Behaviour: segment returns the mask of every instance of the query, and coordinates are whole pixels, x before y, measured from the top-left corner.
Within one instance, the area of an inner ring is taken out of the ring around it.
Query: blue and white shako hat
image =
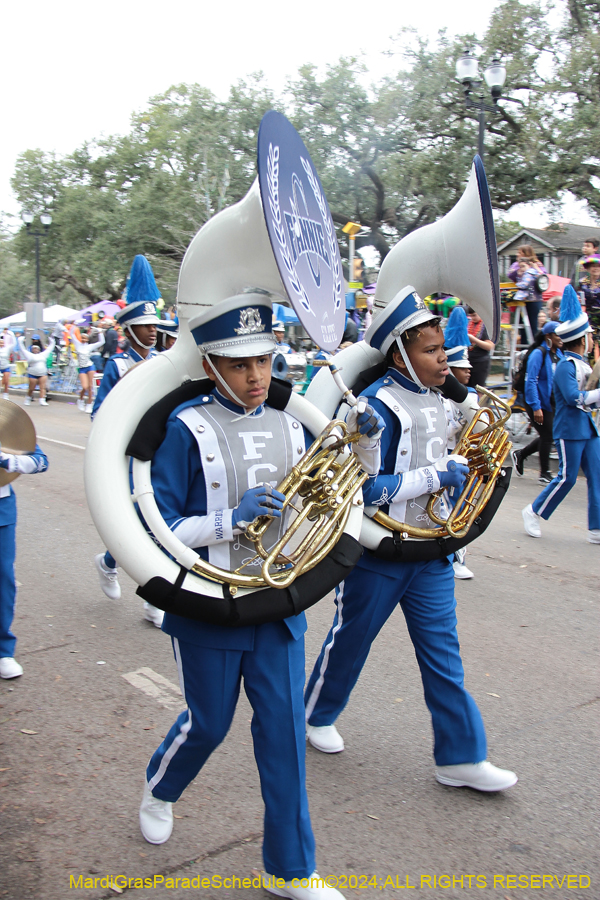
[[[565,343],[577,340],[587,333],[592,331],[587,314],[582,311],[579,299],[574,289],[571,285],[567,285],[564,290],[561,302],[560,313],[559,317],[561,324],[557,327],[555,332]]]
[[[365,342],[385,355],[395,340],[400,348],[401,343],[399,339],[404,331],[438,317],[427,308],[424,302],[412,286],[405,286],[375,318],[365,334]]]
[[[417,293],[414,287],[409,285],[400,290],[381,313],[376,316],[366,333],[364,339],[367,344],[385,355],[395,341],[413,381],[425,391],[425,387],[416,374],[400,336],[409,329],[425,323],[440,318],[429,310],[422,299]]]
[[[447,357],[447,362],[450,367],[464,368],[472,368],[468,354],[470,343],[468,332],[468,321],[466,313],[462,306],[456,306],[452,311],[447,322],[444,334],[445,339],[444,344]]]
[[[157,286],[151,266],[143,255],[136,255],[130,271],[124,295],[127,305],[115,314],[116,321],[123,326],[127,326],[158,323],[158,316],[156,310],[156,302],[161,296]]]
[[[162,319],[157,322],[157,332],[177,337],[179,333],[179,322],[172,320],[164,320]]]
[[[205,355],[213,355],[239,358],[260,356],[274,353],[277,343],[272,331],[272,300],[267,293],[257,290],[250,291],[226,299],[190,320],[189,328],[201,352]]]

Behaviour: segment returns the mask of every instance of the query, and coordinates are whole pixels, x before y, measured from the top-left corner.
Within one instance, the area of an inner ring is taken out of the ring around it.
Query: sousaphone
[[[493,341],[497,341],[500,329],[501,309],[496,244],[491,203],[484,168],[480,157],[476,155],[463,196],[451,211],[437,222],[420,228],[400,240],[384,259],[377,281],[374,309],[383,309],[401,290],[416,291],[422,298],[436,292],[452,294],[476,310],[483,320]],[[427,559],[446,555],[475,539],[487,527],[507,488],[511,476],[497,465],[495,491],[486,491],[487,506],[470,519],[469,529],[462,528],[461,537],[428,535],[431,540],[408,541],[401,545],[408,535],[403,528],[392,535],[390,526],[386,528],[374,521],[375,509],[366,509],[360,539],[364,546],[387,559]],[[364,378],[363,373],[382,367],[385,357],[377,350],[360,341],[336,355],[335,362],[349,388]],[[326,371],[321,371],[313,380],[305,396],[328,416],[333,418],[342,399],[342,391]],[[501,427],[506,419],[506,408],[496,416],[486,411],[482,427],[489,428],[491,418]],[[487,474],[482,474],[481,481],[488,482]],[[469,436],[478,430],[476,425],[470,430]],[[505,458],[506,440],[501,448]]]
[[[286,118],[272,111],[262,119],[258,141],[258,177],[242,201],[212,217],[192,240],[181,266],[178,289],[179,339],[173,348],[131,370],[108,395],[94,420],[85,457],[85,488],[92,517],[108,550],[139,586],[138,593],[152,604],[177,614],[225,625],[244,625],[285,618],[311,605],[342,580],[358,559],[362,504],[359,485],[346,494],[344,514],[336,519],[336,540],[315,565],[289,583],[284,571],[278,588],[243,577],[232,581],[228,573],[207,568],[197,554],[178,540],[162,519],[155,501],[151,478],[151,460],[162,439],[167,418],[179,404],[209,391],[213,384],[206,380],[198,349],[187,324],[199,311],[240,293],[258,289],[281,301],[291,301],[306,331],[322,346],[335,351],[344,332],[345,310],[341,264],[333,224],[316,171],[304,144]],[[273,382],[268,403],[293,415],[315,436],[330,425],[330,418],[292,390],[290,385]],[[324,462],[322,471],[298,472],[299,484],[322,475],[335,496],[338,489],[337,470]],[[343,460],[350,456],[347,446],[341,449]],[[138,506],[148,529],[138,516],[134,503]],[[130,459],[133,490],[130,485]]]

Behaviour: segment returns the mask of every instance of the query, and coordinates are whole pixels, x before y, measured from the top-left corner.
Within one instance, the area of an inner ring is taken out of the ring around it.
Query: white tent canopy
[[[61,319],[66,318],[77,311],[61,305],[55,305],[44,308],[43,313],[43,319],[44,325],[54,325]],[[24,326],[26,321],[26,313],[23,311],[0,320],[0,328],[10,328],[16,326]]]

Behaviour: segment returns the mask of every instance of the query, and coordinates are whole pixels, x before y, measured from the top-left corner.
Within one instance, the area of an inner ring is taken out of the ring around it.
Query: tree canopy
[[[494,11],[482,39],[467,34],[451,40],[443,30],[431,44],[411,30],[400,33],[396,43],[397,74],[368,87],[365,67],[359,58],[342,58],[322,75],[310,63],[301,68],[282,96],[274,96],[259,73],[233,86],[225,103],[199,85],[177,85],[149,101],[146,109],[132,117],[129,134],[88,142],[66,157],[31,149],[18,158],[12,185],[23,208],[52,213],[53,225],[41,243],[40,261],[49,300],[79,305],[120,297],[132,259],[139,252],[149,256],[166,302],[174,301],[178,269],[187,245],[200,226],[220,209],[242,198],[256,172],[256,134],[263,113],[272,107],[286,114],[303,136],[317,167],[337,226],[353,219],[364,227],[356,245],[372,244],[383,257],[402,236],[450,211],[462,194],[477,145],[477,113],[465,106],[462,88],[454,74],[455,61],[466,48],[472,48],[485,64],[498,52],[508,69],[504,95],[486,121],[485,162],[494,208],[503,213],[519,202],[556,199],[567,189],[600,216],[600,0],[561,0],[563,22],[553,29],[542,1],[504,0]],[[23,292],[26,272],[33,292],[33,242],[23,229],[13,239],[5,238],[0,247],[1,303],[7,302],[7,290]]]

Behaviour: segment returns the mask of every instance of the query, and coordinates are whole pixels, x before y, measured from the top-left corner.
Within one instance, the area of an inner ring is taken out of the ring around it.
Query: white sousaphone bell
[[[343,332],[345,310],[324,280],[328,272],[325,262],[331,263],[331,242],[327,235],[327,224],[310,213],[308,191],[294,174],[292,211],[283,222],[283,186],[273,178],[284,175],[286,140],[297,141],[301,149],[301,169],[311,167],[311,185],[318,203],[319,182],[305,147],[289,122],[277,113],[267,113],[262,125],[264,177],[262,173],[259,135],[259,177],[242,200],[212,217],[193,238],[182,262],[178,287],[179,338],[173,348],[132,369],[109,394],[96,415],[86,451],[84,475],[88,503],[96,527],[108,550],[141,589],[153,580],[200,597],[221,600],[235,593],[237,602],[257,591],[241,587],[224,590],[224,585],[190,572],[200,557],[176,538],[160,515],[152,490],[150,454],[145,460],[143,450],[132,460],[133,494],[130,488],[129,449],[135,434],[138,444],[145,439],[139,428],[142,418],[152,430],[146,414],[171,393],[189,386],[189,393],[178,402],[195,396],[193,383],[205,379],[201,356],[187,323],[204,308],[254,288],[265,291],[284,302],[302,292],[296,311],[308,332],[322,334],[326,322],[332,350],[338,346]],[[330,424],[330,417],[292,391],[284,408],[316,436]],[[357,540],[362,517],[360,490],[353,502],[343,533]],[[320,294],[301,267],[306,264],[326,293]],[[269,236],[266,215],[271,229],[278,229],[277,247]],[[152,535],[146,530],[133,505],[137,503]],[[326,238],[320,241],[319,227]],[[272,166],[275,159],[281,170]]]
[[[478,312],[487,327],[491,340],[496,342],[499,334],[501,309],[496,244],[491,203],[483,163],[476,155],[463,195],[451,211],[435,223],[420,228],[401,239],[384,259],[377,281],[374,308],[382,309],[402,290],[415,291],[422,297],[438,292],[455,295]],[[362,372],[384,361],[384,355],[361,340],[336,355],[336,365],[343,374],[344,382],[351,388]],[[334,416],[342,398],[342,392],[326,371],[321,371],[313,380],[306,393],[306,398],[329,417]],[[389,531],[364,516],[360,542],[369,549],[376,549],[384,537],[389,537]]]

